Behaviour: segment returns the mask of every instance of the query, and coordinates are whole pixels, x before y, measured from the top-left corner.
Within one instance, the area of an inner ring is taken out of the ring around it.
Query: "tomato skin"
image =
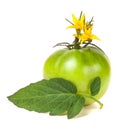
[[[94,47],[85,47],[87,48],[77,49],[71,49],[73,50],[66,49],[62,49],[55,52],[47,59],[44,65],[44,78],[47,79],[59,77],[63,78],[72,82],[77,86],[78,93],[81,94],[90,94],[90,89],[89,89],[91,81],[97,76],[99,76],[101,79],[101,88],[99,93],[95,96],[93,96],[97,99],[101,98],[103,96],[107,89],[109,84],[110,78],[110,65],[108,57],[105,54],[105,53],[98,49]],[[86,105],[95,102],[92,100],[87,98],[86,101]]]

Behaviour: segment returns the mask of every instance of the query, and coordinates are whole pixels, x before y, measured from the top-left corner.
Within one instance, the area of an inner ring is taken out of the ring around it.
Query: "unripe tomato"
[[[99,76],[101,79],[101,88],[99,92],[96,96],[93,96],[97,99],[98,99],[102,97],[106,91],[108,87],[110,79],[110,65],[109,60],[105,53],[98,49],[99,48],[91,47],[85,47],[87,48],[77,49],[70,49],[72,50],[66,49],[62,49],[55,52],[47,59],[44,65],[44,78],[47,79],[54,78],[58,77],[63,78],[70,81],[76,85],[78,92],[78,94],[90,94],[90,84],[95,77]],[[94,102],[92,99],[86,98],[86,105],[90,104]]]

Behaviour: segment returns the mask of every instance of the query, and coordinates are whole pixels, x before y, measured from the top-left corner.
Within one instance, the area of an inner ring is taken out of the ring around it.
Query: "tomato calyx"
[[[78,38],[75,38],[74,42],[73,40],[73,43],[64,42],[58,43],[52,47],[63,46],[67,47],[69,50],[76,49],[81,49],[85,48],[89,46],[92,46],[96,48],[104,53],[104,51],[99,47],[93,43],[92,44],[92,40],[90,39],[86,41],[81,44],[80,43],[79,39]]]

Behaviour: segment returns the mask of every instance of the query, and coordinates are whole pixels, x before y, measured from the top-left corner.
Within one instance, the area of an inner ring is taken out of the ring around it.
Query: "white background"
[[[119,125],[120,118],[120,96],[119,92],[120,88],[119,84],[120,60],[119,61],[120,53],[120,42],[119,40],[120,36],[119,32],[120,28],[120,17],[119,13],[120,9],[119,4],[119,0],[42,0],[44,1],[36,0],[1,0],[0,3],[0,129],[7,130],[23,130],[27,129],[32,130],[49,129],[53,130],[70,129],[94,130],[111,129],[120,130],[120,123]],[[94,33],[101,38],[101,42],[97,42],[100,47],[105,51],[109,58],[111,62],[112,73],[111,82],[108,90],[104,97],[100,100],[105,104],[102,110],[99,110],[98,106],[94,105],[87,107],[85,112],[81,114],[81,117],[70,120],[67,119],[66,116],[50,116],[47,114],[41,114],[34,112],[30,112],[26,110],[17,107],[7,100],[7,96],[12,94],[19,89],[27,85],[32,82],[35,82],[42,79],[42,71],[44,62],[48,56],[56,50],[52,46],[57,43],[65,41],[72,42],[73,38],[73,31],[65,29],[70,24],[65,21],[65,17],[71,20],[71,14],[73,13],[78,16],[82,10],[89,19],[94,15]]]

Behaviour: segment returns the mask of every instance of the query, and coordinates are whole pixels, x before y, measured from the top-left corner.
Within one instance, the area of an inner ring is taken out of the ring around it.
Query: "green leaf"
[[[51,116],[52,115],[60,115],[68,112],[68,118],[71,118],[75,116],[79,113],[82,108],[83,104],[83,98],[78,96],[76,93],[77,93],[77,91],[76,86],[69,81],[66,80],[61,78],[52,78],[54,79],[46,80],[42,80],[38,82],[34,83],[31,84],[26,87],[22,88],[12,95],[7,98],[16,105],[16,106],[27,109],[27,110],[39,112],[49,112]]]
[[[83,107],[85,103],[85,98],[82,96],[78,95],[77,98],[78,99],[74,102],[73,103],[68,111],[67,116],[68,114],[68,119],[70,119],[79,114]]]
[[[100,90],[101,85],[101,81],[100,77],[96,77],[96,79],[95,77],[90,86],[90,91],[92,96],[94,96],[98,94]]]

